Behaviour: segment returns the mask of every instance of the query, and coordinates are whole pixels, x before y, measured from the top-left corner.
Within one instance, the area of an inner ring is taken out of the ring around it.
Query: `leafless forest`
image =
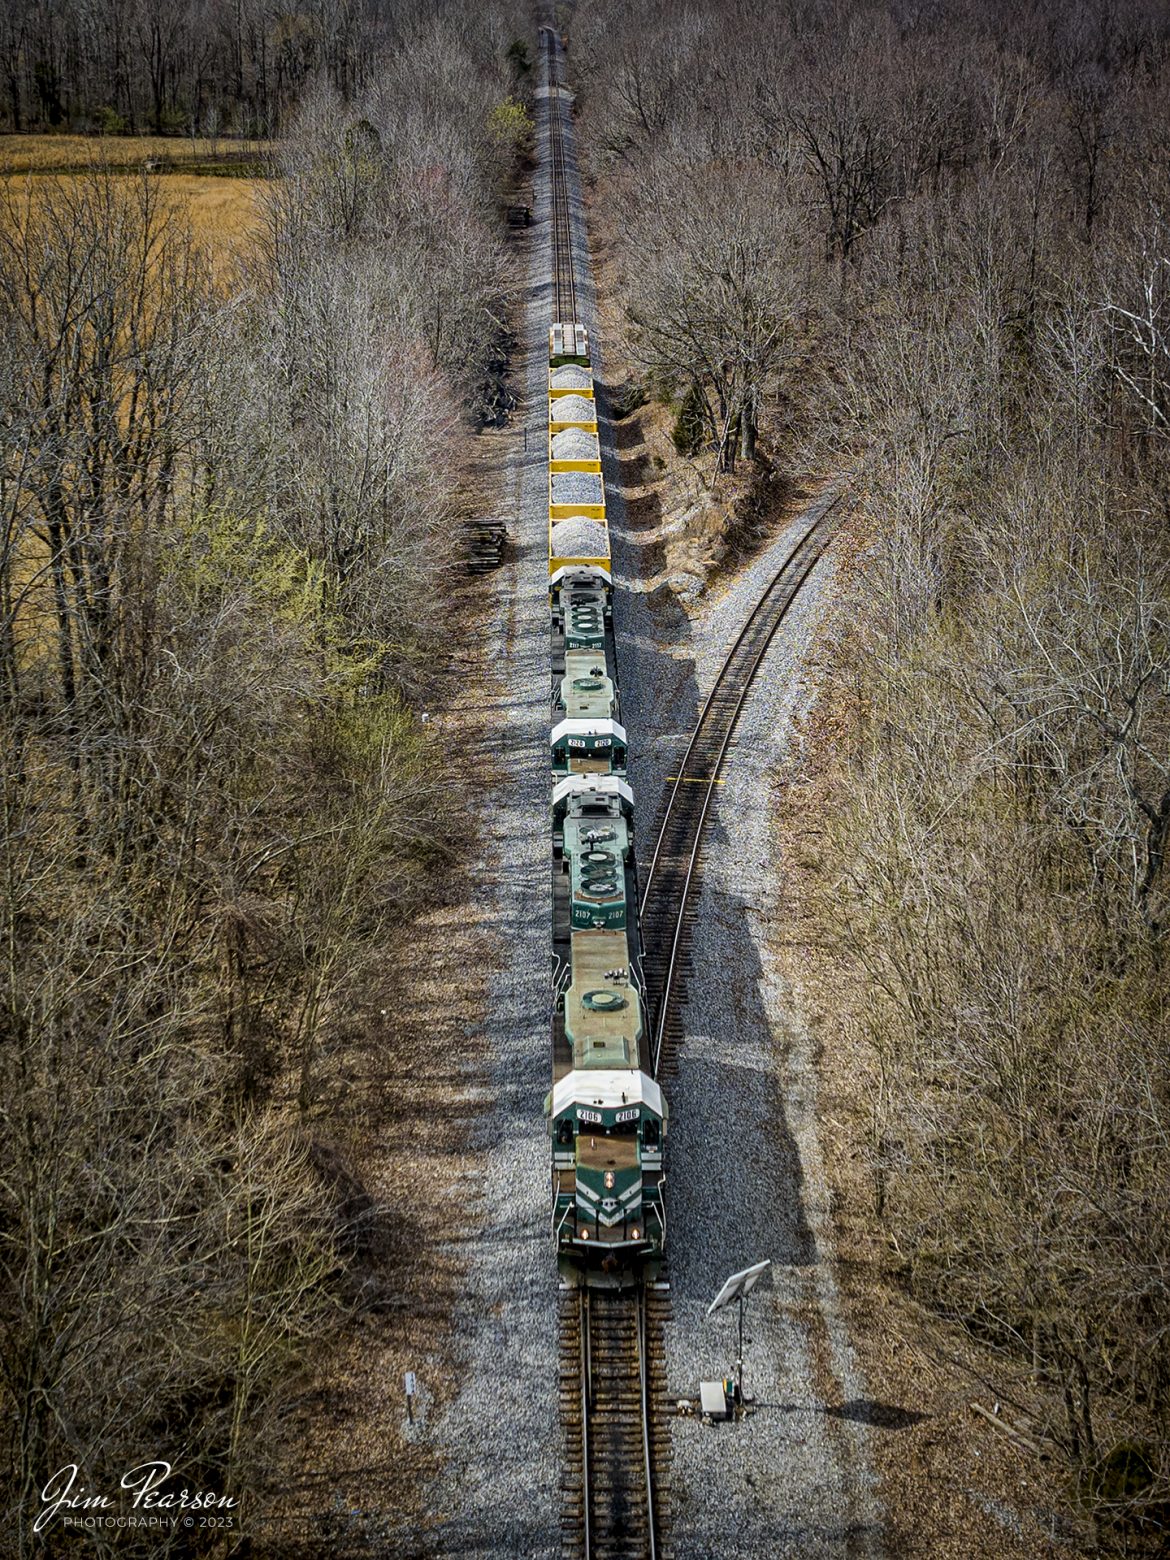
[[[8,0],[0,17],[0,47],[4,82],[0,127],[17,131],[39,128],[167,133],[268,135],[276,132],[309,84],[324,80],[349,99],[371,82],[383,51],[396,48],[398,7],[381,6],[373,0],[324,0],[289,11],[261,0],[96,0]]]
[[[0,193],[0,672],[3,1012],[0,1046],[0,1379],[4,1550],[25,1555],[47,1473],[78,1462],[90,1489],[116,1490],[123,1471],[154,1454],[246,1504],[284,1458],[283,1416],[301,1387],[298,1366],[361,1302],[360,1241],[338,1194],[320,1100],[336,1035],[357,1021],[389,926],[407,917],[447,848],[434,798],[440,775],[416,712],[440,635],[452,556],[452,430],[481,406],[485,363],[498,353],[504,317],[501,202],[524,132],[522,61],[507,53],[528,19],[466,6],[405,6],[378,22],[385,48],[362,96],[346,103],[321,73],[286,117],[276,176],[265,186],[261,241],[224,282],[151,178],[8,179]],[[27,27],[89,26],[90,10],[27,7]],[[174,8],[204,56],[218,47],[215,15]],[[96,61],[76,57],[73,92],[106,90]],[[113,6],[107,17],[130,30],[162,12]],[[144,1533],[142,1552],[183,1544]],[[20,69],[41,70],[32,44]]]
[[[864,999],[835,1042],[857,1048],[871,1074],[873,1215],[883,1221],[917,1296],[1029,1369],[1070,1474],[1071,1499],[1100,1516],[1100,1542],[1139,1543],[1164,1521],[1170,1489],[1170,1116],[1167,832],[1170,827],[1170,151],[1170,14],[1155,3],[718,4],[625,6],[593,0],[573,27],[582,120],[600,212],[615,214],[630,348],[648,390],[676,407],[675,440],[716,489],[745,458],[794,482],[837,472],[849,481],[865,545],[827,690],[841,724],[822,878],[821,919]]]
[[[407,919],[450,849],[436,795],[444,773],[418,717],[447,628],[458,432],[493,414],[510,309],[502,210],[527,134],[534,17],[520,4],[323,4],[291,15],[254,5],[15,4],[0,19],[4,127],[280,135],[256,245],[222,273],[151,178],[7,179],[0,188],[0,791],[6,847],[0,860],[0,1368],[3,1540],[25,1556],[45,1472],[75,1461],[107,1488],[146,1447],[243,1500],[270,1490],[305,1361],[363,1300],[361,1238],[338,1191],[326,1110],[334,1044],[364,1014],[387,933]],[[890,1236],[915,1296],[1029,1373],[1076,1509],[1093,1513],[1100,1547],[1156,1546],[1170,1506],[1170,541],[1170,13],[1154,0],[896,3],[581,0],[572,17],[570,58],[591,200],[617,238],[617,278],[640,391],[671,405],[677,450],[710,489],[847,481],[860,557],[821,699],[839,722],[817,914],[859,1001],[837,1029],[869,1077],[871,1216]]]

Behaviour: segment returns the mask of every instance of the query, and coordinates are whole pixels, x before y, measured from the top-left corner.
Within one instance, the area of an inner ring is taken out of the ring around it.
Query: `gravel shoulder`
[[[432,1495],[439,1518],[424,1553],[476,1560],[551,1557],[559,1552],[559,1427],[557,1418],[556,1273],[549,1235],[548,1145],[541,1114],[550,1076],[548,1009],[550,886],[546,821],[548,809],[549,647],[547,624],[547,390],[545,344],[551,315],[547,168],[542,160],[533,176],[534,205],[524,306],[525,388],[517,413],[516,497],[508,558],[494,588],[485,591],[482,641],[495,686],[485,761],[487,796],[470,834],[473,883],[493,929],[493,956],[483,1010],[466,1038],[486,1043],[492,1109],[478,1117],[473,1136],[482,1169],[473,1195],[479,1227],[463,1257],[466,1279],[456,1305],[452,1328],[460,1341],[461,1387],[434,1434],[447,1469]],[[544,148],[544,96],[537,103],[539,145]]]

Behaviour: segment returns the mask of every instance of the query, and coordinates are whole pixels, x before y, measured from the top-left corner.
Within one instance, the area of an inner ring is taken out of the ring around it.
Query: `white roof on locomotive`
[[[550,741],[553,746],[568,736],[588,736],[611,735],[621,744],[626,744],[626,730],[619,722],[608,719],[587,719],[569,718],[562,721],[552,729]]]
[[[559,781],[553,788],[553,803],[554,807],[573,796],[594,792],[609,796],[617,796],[632,809],[634,803],[633,794],[628,784],[618,776],[606,775],[573,775]]]
[[[549,586],[552,587],[579,579],[584,583],[599,577],[607,585],[612,583],[611,572],[598,564],[571,564],[560,567],[549,576]]]
[[[658,1084],[643,1072],[622,1070],[577,1070],[568,1073],[554,1085],[552,1100],[552,1113],[554,1117],[575,1104],[604,1109],[616,1109],[626,1106],[644,1106],[661,1119],[665,1114],[662,1093]]]

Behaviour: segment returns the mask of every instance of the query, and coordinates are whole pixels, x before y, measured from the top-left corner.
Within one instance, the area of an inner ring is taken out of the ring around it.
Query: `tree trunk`
[[[755,457],[757,433],[757,416],[755,392],[750,390],[745,394],[740,411],[740,457],[746,461],[753,461]]]

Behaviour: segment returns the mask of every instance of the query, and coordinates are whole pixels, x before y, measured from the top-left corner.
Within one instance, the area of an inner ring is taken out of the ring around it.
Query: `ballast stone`
[[[562,366],[551,373],[551,384],[554,389],[592,389],[592,375],[588,370],[573,366]]]
[[[602,480],[600,474],[579,472],[555,473],[551,474],[551,502],[555,505],[571,504],[598,505],[604,502]]]
[[[597,436],[581,429],[564,429],[553,436],[551,443],[552,458],[559,461],[576,460],[600,460],[599,440]]]
[[[554,399],[550,404],[550,420],[557,422],[596,422],[596,404],[591,398],[575,394]]]
[[[588,558],[609,556],[608,531],[603,523],[584,516],[571,516],[553,524],[551,532],[551,551],[553,556],[564,558],[575,557]]]

